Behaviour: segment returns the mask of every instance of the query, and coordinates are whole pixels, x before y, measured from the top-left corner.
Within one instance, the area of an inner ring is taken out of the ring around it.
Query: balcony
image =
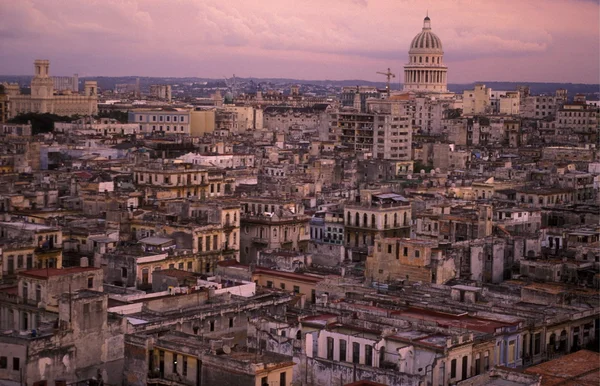
[[[252,239],[252,243],[259,244],[267,245],[269,244],[269,240],[267,238],[261,237],[253,237]]]
[[[234,222],[230,221],[226,221],[223,226],[226,229],[231,229],[237,227],[237,226]]]

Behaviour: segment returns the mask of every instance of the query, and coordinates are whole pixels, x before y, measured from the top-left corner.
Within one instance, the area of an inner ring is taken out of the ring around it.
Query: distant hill
[[[600,85],[594,84],[556,83],[526,82],[512,82],[482,81],[464,84],[449,84],[448,87],[451,92],[461,93],[465,90],[473,89],[475,84],[482,83],[493,89],[506,91],[514,90],[521,85],[528,85],[533,94],[551,94],[560,88],[567,89],[570,96],[580,93],[585,94],[591,99],[600,99]],[[385,82],[375,82],[356,79],[352,80],[303,80],[288,78],[236,78],[237,84],[252,82],[256,84],[261,83],[267,83],[279,85],[299,84],[332,87],[352,86],[361,85],[385,88]],[[202,83],[207,82],[225,86],[224,79],[189,77],[139,77],[141,89],[146,89],[152,84]],[[100,89],[114,89],[116,84],[129,83],[136,83],[137,76],[124,76],[120,77],[82,77],[79,81],[96,80]],[[16,82],[23,86],[29,86],[32,76],[0,76],[0,82]],[[399,90],[401,85],[397,83],[392,84],[392,90]]]

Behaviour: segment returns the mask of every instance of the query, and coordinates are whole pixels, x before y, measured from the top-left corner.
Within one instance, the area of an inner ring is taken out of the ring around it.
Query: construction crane
[[[391,73],[390,67],[389,69],[388,67],[387,72],[377,72],[375,73],[383,75],[387,77],[386,88],[387,94],[389,98],[390,95],[390,82],[391,78],[395,78],[396,76],[395,74]]]

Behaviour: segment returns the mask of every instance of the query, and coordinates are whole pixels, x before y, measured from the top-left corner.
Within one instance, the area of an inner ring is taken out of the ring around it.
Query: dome
[[[441,41],[438,36],[431,32],[430,20],[428,16],[424,20],[424,24],[421,32],[415,36],[411,43],[409,54],[413,52],[420,52],[435,53],[437,52],[442,53],[442,45]]]

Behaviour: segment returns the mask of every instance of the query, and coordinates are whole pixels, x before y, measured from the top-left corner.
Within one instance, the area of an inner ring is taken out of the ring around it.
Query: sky
[[[155,76],[224,78],[233,76],[266,78],[386,80],[376,71],[385,71],[389,67],[401,83],[411,40],[421,30],[426,12],[431,19],[432,30],[442,41],[449,83],[490,81],[600,83],[600,6],[597,0],[262,0],[0,0],[0,75],[32,75],[34,59],[50,59],[50,75],[111,76]]]

